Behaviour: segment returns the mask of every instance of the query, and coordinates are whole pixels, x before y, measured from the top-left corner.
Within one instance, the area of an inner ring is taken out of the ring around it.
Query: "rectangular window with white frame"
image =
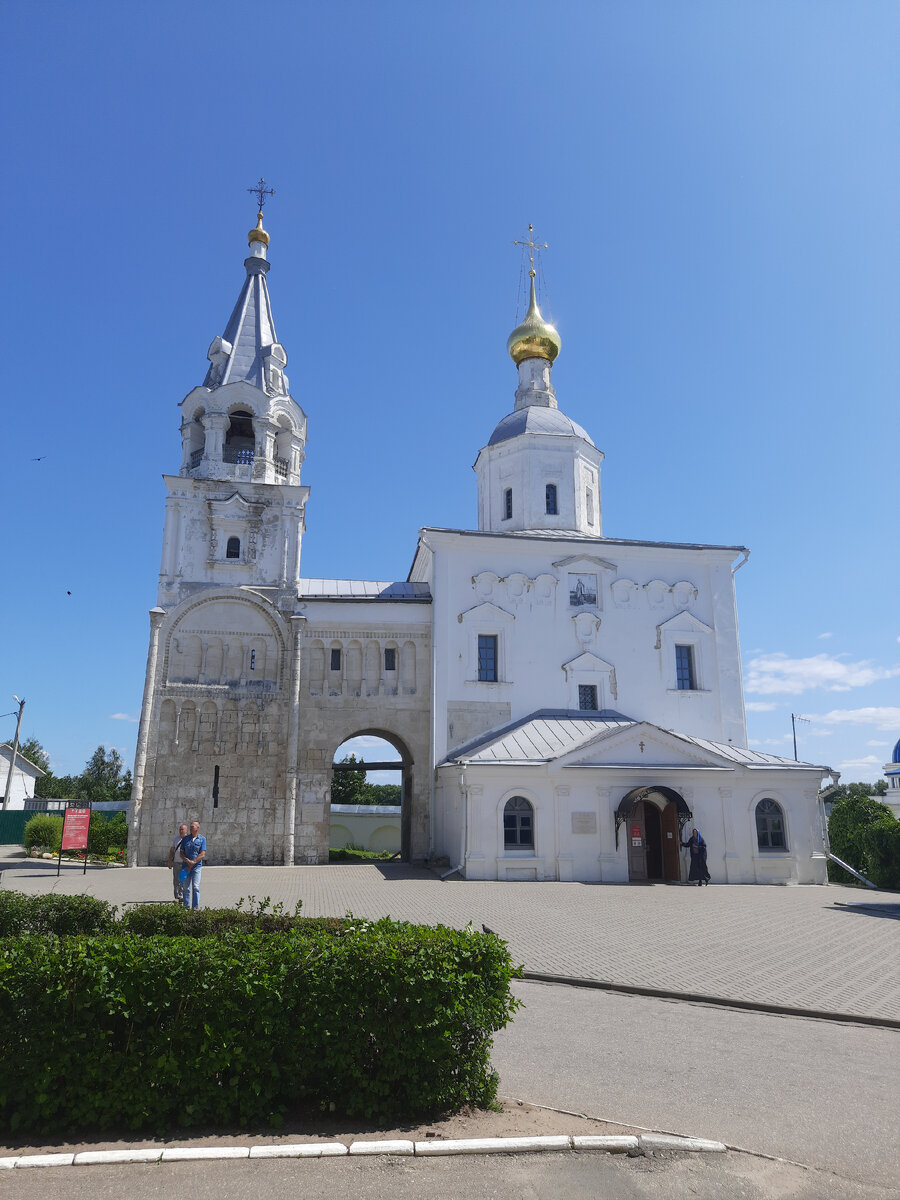
[[[498,682],[498,636],[494,634],[487,635],[479,634],[477,642],[478,664],[478,682]]]
[[[675,645],[676,672],[676,689],[680,691],[691,691],[696,690],[696,682],[693,645]]]

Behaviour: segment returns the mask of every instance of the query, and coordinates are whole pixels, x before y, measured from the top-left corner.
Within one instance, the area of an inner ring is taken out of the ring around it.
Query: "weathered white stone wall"
[[[327,824],[332,765],[337,748],[345,741],[359,734],[375,734],[394,744],[408,764],[405,773],[403,807],[404,838],[410,858],[417,862],[428,857],[430,836],[431,749],[431,605],[398,601],[343,602],[331,600],[308,600],[302,610],[306,620],[303,638],[301,690],[301,743],[298,791],[304,810],[304,832],[296,850],[297,861],[325,861],[327,857]],[[384,650],[395,650],[396,671],[385,671]],[[315,846],[308,841],[308,831],[324,822],[323,834]],[[340,669],[331,670],[332,651],[340,651]]]

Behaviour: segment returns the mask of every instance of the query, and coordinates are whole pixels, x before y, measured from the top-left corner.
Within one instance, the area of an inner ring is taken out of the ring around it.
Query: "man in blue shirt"
[[[183,838],[180,845],[180,854],[183,865],[188,874],[183,886],[182,902],[185,908],[199,909],[199,894],[202,864],[206,854],[206,839],[201,835],[199,821],[191,821],[189,835]]]

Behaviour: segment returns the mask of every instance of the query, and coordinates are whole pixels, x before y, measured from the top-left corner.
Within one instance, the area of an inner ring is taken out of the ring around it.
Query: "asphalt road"
[[[790,1159],[845,1178],[891,1188],[900,1197],[900,1031],[726,1009],[546,984],[518,982],[514,991],[525,1003],[511,1026],[497,1036],[493,1061],[500,1074],[502,1095],[622,1123],[715,1139],[758,1152]]]

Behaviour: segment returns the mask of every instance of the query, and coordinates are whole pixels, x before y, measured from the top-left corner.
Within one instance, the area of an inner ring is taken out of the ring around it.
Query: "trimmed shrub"
[[[23,835],[23,843],[26,849],[30,852],[33,847],[49,847],[53,852],[58,853],[61,843],[63,824],[63,817],[46,813],[38,813],[26,823]]]
[[[494,935],[382,921],[347,921],[340,937],[321,929],[295,929],[283,934],[233,933],[214,938],[119,937],[48,939],[30,936],[0,942],[0,1003],[3,1012],[27,1014],[28,1019],[0,1023],[0,1129],[13,1133],[43,1133],[60,1129],[144,1129],[160,1132],[182,1125],[276,1122],[289,1105],[384,1123],[493,1103],[498,1082],[488,1060],[493,1033],[506,1025],[518,1006],[508,987],[515,973],[504,943]]]
[[[0,890],[0,937],[13,937],[28,934],[67,936],[111,933],[116,927],[117,908],[90,895],[67,895],[53,894],[29,896],[13,891]]]
[[[888,806],[871,797],[850,796],[840,800],[835,804],[828,822],[829,841],[832,852],[873,882],[868,854],[864,844],[864,833],[870,826],[884,822],[897,824],[896,819]],[[840,867],[829,861],[828,866],[829,881],[854,885],[858,882]]]
[[[92,811],[90,819],[88,842],[88,849],[90,854],[105,855],[117,849],[123,849],[127,846],[128,826],[124,813],[116,812],[110,820],[102,812]]]
[[[314,918],[277,912],[256,912],[237,909],[217,909],[205,908],[190,910],[179,905],[141,905],[128,909],[120,920],[120,927],[126,932],[144,937],[159,936],[209,937],[232,933],[286,933],[292,930],[312,932],[317,930],[338,934],[342,933],[348,923],[345,919],[325,917]]]

